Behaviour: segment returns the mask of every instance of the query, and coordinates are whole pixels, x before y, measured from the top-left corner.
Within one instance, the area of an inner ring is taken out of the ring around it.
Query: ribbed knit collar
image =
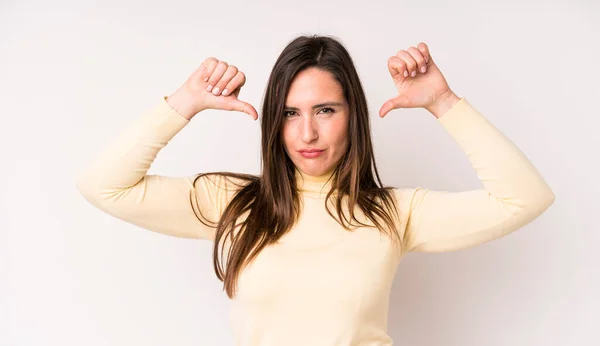
[[[332,179],[333,171],[322,175],[316,176],[306,174],[301,172],[296,168],[295,173],[296,184],[298,191],[305,194],[316,195],[326,195],[332,187]]]

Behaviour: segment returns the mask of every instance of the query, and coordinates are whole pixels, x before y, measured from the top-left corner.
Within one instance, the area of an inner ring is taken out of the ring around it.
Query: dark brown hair
[[[300,215],[300,199],[296,187],[294,164],[286,154],[282,138],[285,102],[292,81],[299,72],[314,67],[330,73],[342,87],[345,98],[349,106],[348,149],[333,172],[331,183],[332,189],[326,195],[327,203],[332,197],[335,203],[337,218],[331,211],[326,203],[327,212],[348,231],[354,219],[360,226],[375,227],[401,243],[394,217],[398,216],[392,187],[383,187],[376,167],[371,138],[368,108],[364,91],[349,53],[340,41],[329,36],[298,36],[289,42],[276,61],[269,78],[262,106],[261,128],[262,132],[262,176],[225,172],[202,173],[196,179],[209,173],[236,179],[238,189],[224,210],[218,222],[212,222],[216,230],[213,252],[213,265],[218,278],[223,281],[225,290],[230,298],[235,297],[237,279],[241,270],[266,246],[274,243],[294,226]],[[368,225],[358,221],[353,212],[357,206],[374,225]],[[222,265],[226,237],[230,239],[225,270]],[[344,198],[347,202],[349,217],[342,211]]]

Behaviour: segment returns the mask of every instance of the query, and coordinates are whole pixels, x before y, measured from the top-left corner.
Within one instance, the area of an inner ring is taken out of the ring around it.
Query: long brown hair
[[[286,153],[282,138],[285,102],[292,81],[299,72],[312,67],[330,72],[341,86],[349,108],[348,149],[334,170],[331,180],[332,189],[326,195],[326,203],[335,195],[336,218],[326,204],[327,212],[348,231],[354,219],[360,226],[375,227],[402,243],[393,218],[398,216],[392,187],[383,187],[376,166],[371,139],[368,107],[362,86],[350,55],[341,42],[330,36],[298,36],[286,46],[276,61],[269,78],[262,106],[261,128],[262,132],[262,176],[227,172],[201,173],[196,179],[209,173],[235,179],[238,189],[218,220],[209,226],[216,227],[213,255],[214,268],[218,278],[223,281],[225,290],[231,299],[235,295],[237,279],[241,270],[265,247],[274,243],[294,226],[300,215],[300,198],[296,189],[295,166]],[[374,225],[367,225],[357,220],[354,211],[357,206]],[[225,270],[222,265],[225,242],[228,236],[230,241]],[[343,200],[347,200],[348,217],[343,211]],[[202,218],[196,214],[202,223],[208,225]]]

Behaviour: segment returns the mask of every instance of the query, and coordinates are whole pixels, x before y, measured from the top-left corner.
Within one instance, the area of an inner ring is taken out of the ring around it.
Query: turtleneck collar
[[[312,194],[315,195],[326,195],[332,187],[332,179],[333,171],[317,176],[310,175],[301,172],[295,167],[295,173],[296,185],[299,192]]]

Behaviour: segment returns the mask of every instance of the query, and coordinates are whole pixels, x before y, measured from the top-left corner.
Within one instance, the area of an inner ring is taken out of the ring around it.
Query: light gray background
[[[517,1],[483,5],[476,1],[369,1],[358,3],[328,0],[294,2],[238,1],[1,1],[0,5],[0,160],[0,346],[44,345],[233,345],[228,316],[229,302],[212,270],[210,242],[172,238],[131,226],[92,208],[75,190],[75,176],[104,146],[131,122],[177,88],[204,59],[212,55],[240,67],[249,80],[239,96],[259,109],[270,68],[288,41],[302,33],[332,34],[342,39],[354,59],[368,97],[377,159],[385,185],[417,186],[458,191],[481,186],[465,155],[438,123],[423,109],[395,110],[382,120],[377,115],[380,106],[396,92],[385,63],[390,55],[424,40],[455,93],[463,96],[522,149],[549,182],[556,195],[556,203],[538,219],[510,236],[469,250],[440,254],[409,254],[400,265],[392,293],[388,330],[397,345],[475,346],[486,345],[600,345],[598,326],[600,306],[599,201],[599,59],[600,7],[596,1]],[[149,172],[176,176],[215,170],[259,173],[260,126],[243,113],[208,111],[195,118],[161,153]]]

